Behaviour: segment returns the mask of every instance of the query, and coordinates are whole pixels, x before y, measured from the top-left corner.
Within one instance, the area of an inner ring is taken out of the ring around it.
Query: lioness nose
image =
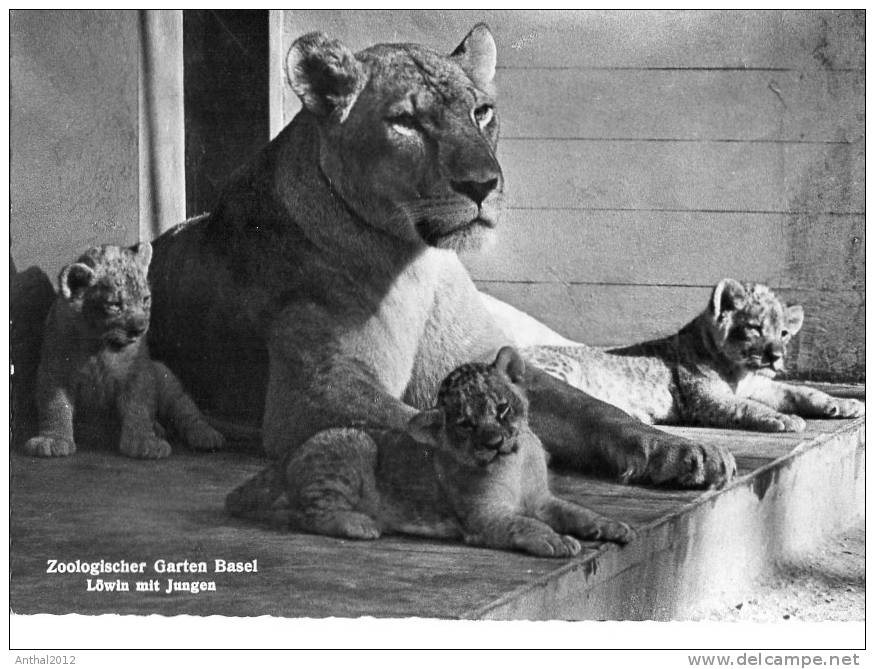
[[[498,179],[494,178],[486,181],[450,181],[451,186],[455,191],[468,197],[472,200],[479,206],[485,199],[498,185]]]

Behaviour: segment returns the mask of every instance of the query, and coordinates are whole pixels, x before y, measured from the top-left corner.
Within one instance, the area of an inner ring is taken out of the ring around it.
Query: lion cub
[[[606,351],[589,347],[546,347],[523,351],[528,360],[540,368],[646,422],[675,423],[776,432],[805,430],[803,417],[820,418],[854,417],[864,415],[865,405],[858,400],[837,398],[808,387],[774,382],[775,373],[782,370],[787,343],[801,328],[803,317],[802,306],[786,306],[767,286],[724,279],[715,286],[706,310],[676,334],[665,338]]]
[[[521,384],[525,365],[516,350],[506,346],[492,364],[469,363],[453,371],[440,386],[436,408],[414,415],[405,430],[332,429],[317,433],[279,467],[271,467],[230,493],[225,506],[232,515],[276,521],[307,532],[357,539],[374,539],[387,532],[442,538],[463,538],[468,544],[519,550],[545,557],[574,556],[582,549],[576,538],[627,543],[633,532],[625,523],[609,520],[579,505],[555,497],[548,488],[546,451],[527,425],[527,402]],[[284,491],[288,508],[278,509],[271,505]]]
[[[150,292],[146,275],[153,251],[149,242],[142,242],[134,249],[106,246],[92,248],[60,272],[60,292],[48,316],[37,380],[37,404],[39,416],[39,434],[25,444],[26,453],[37,456],[65,456],[75,453],[74,428],[104,437],[108,435],[124,455],[140,458],[161,458],[171,454],[170,444],[156,434],[155,417],[197,450],[215,450],[223,446],[223,437],[206,422],[175,376],[163,364],[150,360],[145,338],[150,316]]]

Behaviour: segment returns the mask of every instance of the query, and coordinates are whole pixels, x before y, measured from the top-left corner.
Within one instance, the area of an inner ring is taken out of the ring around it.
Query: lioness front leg
[[[542,557],[570,557],[578,554],[581,549],[579,542],[571,536],[559,534],[543,521],[508,511],[501,514],[468,519],[464,530],[466,543],[484,547],[519,550]]]
[[[271,351],[270,370],[263,421],[263,446],[269,456],[280,458],[295,450],[308,439],[322,430],[339,427],[354,427],[403,428],[417,411],[390,394],[381,386],[375,373],[360,362],[338,352],[333,360],[322,368],[310,369],[288,361],[297,340],[291,336],[280,340]]]
[[[353,429],[329,429],[318,433],[306,441],[288,460],[284,467],[289,508],[288,523],[291,528],[311,533],[352,539],[369,540],[378,538],[381,534],[379,523],[369,514],[378,508],[375,474],[377,459],[377,445],[369,435],[362,431]]]
[[[622,544],[628,543],[634,536],[634,531],[627,524],[604,517],[580,505],[552,496],[542,502],[536,513],[537,518],[543,521],[559,532],[567,533],[583,539],[602,541],[610,541]]]
[[[530,424],[555,460],[580,469],[603,469],[626,482],[642,482],[683,487],[722,487],[737,472],[734,458],[725,446],[699,443],[661,431],[634,419],[620,409],[596,399],[530,365],[526,372],[526,382],[530,403]]]
[[[761,383],[751,394],[751,398],[784,413],[793,414],[811,418],[851,418],[865,415],[865,404],[856,399],[838,398],[816,389],[804,386],[798,386],[775,382]]]

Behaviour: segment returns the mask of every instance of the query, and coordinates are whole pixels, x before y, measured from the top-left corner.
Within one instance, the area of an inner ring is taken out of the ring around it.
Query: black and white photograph
[[[216,634],[223,624],[387,625],[476,620],[489,635],[380,640],[381,647],[539,647],[523,620],[566,624],[562,647],[612,649],[617,622],[684,621],[643,648],[833,648],[840,663],[865,645],[865,9],[585,10],[14,9],[9,11],[10,366],[9,573],[10,648],[166,648],[158,635],[119,646],[100,624],[213,624],[211,639],[190,638],[191,648],[259,648],[258,636]],[[330,637],[281,639],[270,647],[344,648],[355,642]],[[69,620],[92,630],[86,645],[44,632]],[[695,630],[729,629],[718,647]]]

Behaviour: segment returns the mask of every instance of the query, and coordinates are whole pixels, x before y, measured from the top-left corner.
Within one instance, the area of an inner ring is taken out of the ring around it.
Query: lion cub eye
[[[474,119],[481,130],[486,128],[494,118],[494,108],[487,103],[476,108],[473,113]]]
[[[497,406],[497,415],[498,419],[502,421],[506,419],[510,412],[510,407],[508,403],[503,403]]]
[[[785,329],[784,328],[781,332],[781,336],[782,338],[786,338],[789,337],[789,331]]]
[[[120,301],[112,301],[106,303],[104,307],[105,311],[109,313],[117,313],[121,311],[122,305]]]
[[[463,417],[456,421],[456,426],[464,430],[472,430],[475,428],[475,424],[469,418]]]

